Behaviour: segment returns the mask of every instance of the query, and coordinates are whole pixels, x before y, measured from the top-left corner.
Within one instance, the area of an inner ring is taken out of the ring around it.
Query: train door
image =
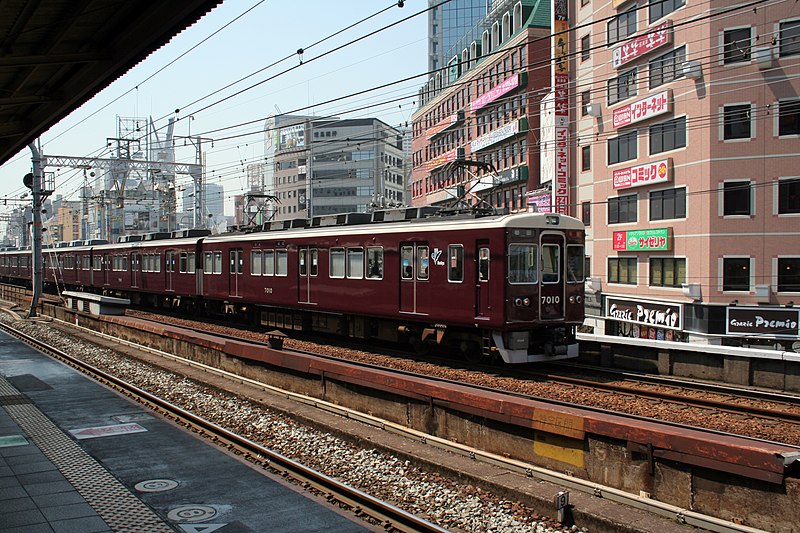
[[[424,310],[420,304],[421,297],[428,288],[429,270],[429,248],[427,243],[401,243],[400,250],[400,312],[407,313],[425,314]]]
[[[165,251],[165,274],[166,278],[165,283],[165,290],[167,291],[174,292],[173,278],[175,270],[175,251]]]
[[[140,284],[141,280],[141,254],[137,252],[133,252],[130,256],[131,270],[131,286],[134,288],[138,288]]]
[[[229,295],[235,297],[241,297],[240,291],[241,279],[243,275],[243,251],[240,247],[229,250]]]
[[[313,279],[317,277],[318,273],[318,251],[315,247],[301,246],[298,249],[298,277],[298,303],[314,304],[316,299],[312,294],[312,287]]]
[[[112,267],[112,258],[111,254],[103,254],[102,263],[101,267],[103,274],[103,285],[108,287],[109,283],[110,278],[110,274]]]
[[[559,320],[564,318],[564,309],[565,291],[563,275],[563,270],[565,239],[563,234],[553,233],[543,233],[540,237],[540,260],[539,315],[541,320]]]
[[[490,249],[488,240],[476,240],[476,282],[475,305],[475,319],[486,320],[490,318],[490,308],[489,299],[490,295],[489,288],[490,266]]]

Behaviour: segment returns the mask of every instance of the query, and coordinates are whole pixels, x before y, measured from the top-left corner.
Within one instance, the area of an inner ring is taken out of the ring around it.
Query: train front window
[[[551,244],[544,244],[542,247],[542,283],[558,283],[560,280],[560,257],[561,249],[559,245]]]
[[[508,276],[510,284],[536,283],[538,278],[537,246],[533,244],[510,244],[509,249],[508,265],[509,271]]]
[[[567,250],[567,283],[579,283],[584,281],[585,274],[584,271],[584,247],[579,245],[568,245]]]

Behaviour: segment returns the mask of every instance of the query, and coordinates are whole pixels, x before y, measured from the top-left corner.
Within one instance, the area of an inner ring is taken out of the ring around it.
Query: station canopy
[[[146,1],[141,0],[1,0],[0,5],[0,164],[5,163],[40,135],[80,106],[223,1],[217,0]]]

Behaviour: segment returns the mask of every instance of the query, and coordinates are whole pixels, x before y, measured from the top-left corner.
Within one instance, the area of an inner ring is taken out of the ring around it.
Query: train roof
[[[583,230],[584,226],[579,220],[572,217],[550,213],[524,213],[478,216],[463,213],[450,216],[432,216],[400,222],[361,222],[299,227],[291,227],[280,230],[258,231],[235,235],[238,241],[254,241],[329,235],[380,234],[439,231],[450,231],[476,229],[511,228],[548,228],[566,230]],[[224,234],[203,239],[207,243],[224,242],[231,240],[231,234]]]

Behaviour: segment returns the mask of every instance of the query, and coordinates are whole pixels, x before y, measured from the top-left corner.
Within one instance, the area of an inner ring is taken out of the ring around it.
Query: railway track
[[[23,332],[0,322],[0,329],[22,340],[33,347],[65,363],[92,378],[146,406],[165,417],[242,456],[250,462],[279,475],[343,508],[349,509],[355,515],[388,531],[417,532],[443,532],[447,530],[388,503],[330,477],[222,427],[95,367]]]
[[[636,379],[632,377],[620,384],[621,374],[612,372],[602,373],[595,378],[583,378],[566,375],[572,365],[560,365],[566,370],[559,372],[547,372],[514,368],[498,372],[497,367],[463,367],[449,360],[425,358],[426,362],[435,361],[442,375],[431,374],[431,365],[405,358],[401,368],[393,367],[391,371],[411,376],[422,377],[456,385],[467,385],[477,389],[536,400],[559,403],[566,406],[580,405],[584,408],[620,413],[644,420],[654,420],[683,427],[692,427],[760,440],[800,445],[800,433],[797,428],[800,421],[800,398],[758,391],[749,391],[713,384],[682,382],[678,385],[668,379]],[[365,362],[361,356],[354,359],[348,355],[348,349],[338,350],[332,355],[315,350],[292,347],[290,351],[316,357],[337,359],[346,358],[350,363],[370,368],[386,369],[385,361],[393,359],[392,355],[372,354],[381,359]],[[241,340],[247,332],[233,332],[213,331],[214,336]],[[162,322],[164,317],[148,317],[148,313],[136,313],[139,320]],[[194,328],[185,324],[186,320],[176,319],[183,328],[207,334],[209,328]],[[248,342],[264,345],[269,343],[258,340],[260,334],[250,334]],[[764,432],[772,428],[776,429],[769,438],[764,436]],[[580,390],[582,401],[576,400],[574,392]],[[715,424],[706,423],[713,417]],[[216,326],[224,330],[230,326]]]

